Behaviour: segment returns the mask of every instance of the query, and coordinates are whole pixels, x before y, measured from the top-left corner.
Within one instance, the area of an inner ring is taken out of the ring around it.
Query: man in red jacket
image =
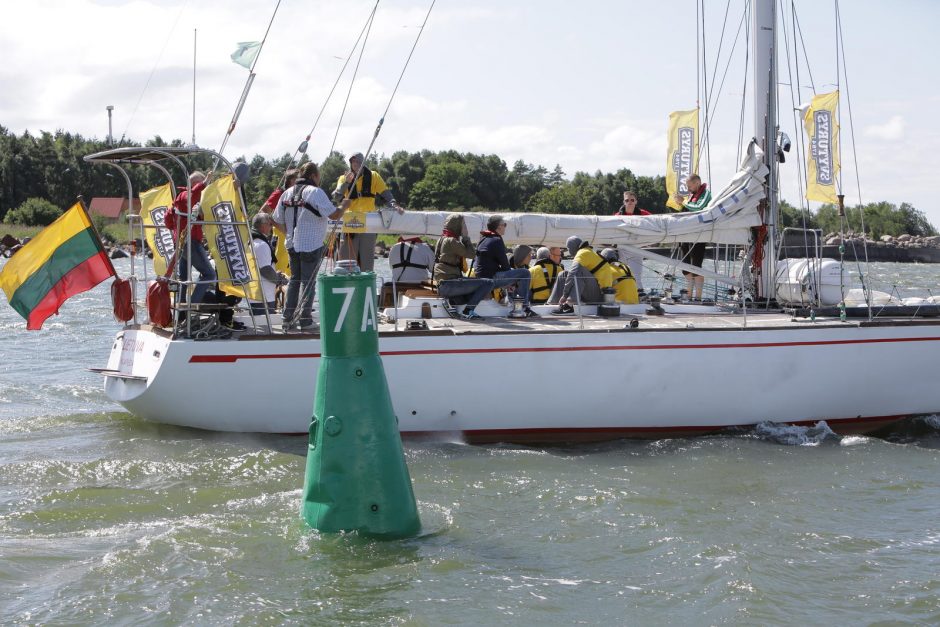
[[[638,290],[641,296],[645,295],[642,283],[643,265],[643,259],[641,256],[618,249],[619,260],[629,267],[635,279]],[[614,215],[626,216],[641,215],[651,215],[649,211],[644,210],[637,207],[638,200],[636,193],[631,190],[623,191],[623,204]]]
[[[203,218],[199,206],[202,192],[207,184],[207,176],[199,171],[194,171],[189,177],[191,197],[187,188],[182,186],[174,202],[173,209],[165,213],[165,226],[171,230],[180,250],[179,271],[179,279],[185,282],[188,278],[189,263],[188,254],[191,247],[192,255],[192,265],[199,274],[199,281],[193,290],[192,299],[193,304],[202,302],[208,289],[215,283],[217,276],[209,258],[208,252],[202,243],[203,233],[201,224],[193,224],[191,230],[191,246],[186,243],[187,226],[190,210],[197,221]]]

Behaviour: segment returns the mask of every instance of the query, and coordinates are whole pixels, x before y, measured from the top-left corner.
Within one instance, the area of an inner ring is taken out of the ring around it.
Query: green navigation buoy
[[[383,366],[379,356],[374,273],[360,273],[357,268],[338,267],[333,274],[319,274],[321,358],[316,383],[316,391],[310,428],[301,514],[311,527],[324,532],[356,531],[365,536],[381,538],[400,538],[414,535],[420,530],[420,520]]]

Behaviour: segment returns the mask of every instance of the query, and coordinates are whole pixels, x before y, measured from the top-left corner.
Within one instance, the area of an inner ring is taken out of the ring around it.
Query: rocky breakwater
[[[940,236],[921,236],[905,234],[897,236],[885,235],[873,240],[865,234],[849,232],[845,236],[835,233],[830,233],[821,238],[823,258],[840,258],[839,246],[844,244],[844,260],[863,260],[867,257],[868,261],[916,263],[940,263]],[[788,234],[784,247],[784,257],[806,257],[803,234]],[[812,238],[810,238],[810,247],[812,247]]]

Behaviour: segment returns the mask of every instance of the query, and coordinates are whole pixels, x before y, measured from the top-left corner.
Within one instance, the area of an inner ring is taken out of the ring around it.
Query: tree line
[[[634,190],[639,200],[638,206],[654,213],[666,213],[666,197],[664,176],[638,176],[627,168],[612,172],[577,172],[569,178],[559,165],[551,169],[519,160],[510,166],[499,156],[446,151],[421,150],[417,152],[397,151],[389,155],[370,156],[367,165],[380,173],[399,202],[408,209],[465,210],[609,215],[621,207],[623,190]],[[116,168],[84,162],[83,157],[109,148],[106,142],[63,131],[15,134],[0,125],[0,221],[23,224],[47,224],[82,195],[87,201],[96,196],[127,196],[127,184]],[[876,237],[885,234],[935,235],[936,231],[922,212],[905,203],[898,207],[886,201],[865,206],[865,231]],[[250,166],[251,177],[243,189],[250,213],[254,213],[280,181],[292,158],[288,153],[272,160],[260,155],[237,158]],[[799,210],[784,202],[781,221],[786,226],[801,226],[839,232],[839,220],[834,207],[827,205],[804,217]],[[135,193],[166,183],[161,171],[147,166],[128,166]],[[328,193],[348,166],[344,155],[335,151],[321,164],[322,184]],[[186,158],[189,170],[212,168],[212,159],[206,154]],[[145,142],[145,146],[184,146],[182,139],[166,142],[158,135]],[[850,211],[848,229],[862,232],[858,211]],[[166,164],[179,184],[185,184],[182,173],[174,165]]]

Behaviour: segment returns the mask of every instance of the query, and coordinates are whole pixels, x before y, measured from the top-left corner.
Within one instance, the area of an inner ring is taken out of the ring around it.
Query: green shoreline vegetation
[[[558,164],[552,169],[519,161],[509,166],[500,156],[444,151],[423,150],[418,152],[399,151],[370,158],[368,166],[380,172],[398,201],[408,209],[419,210],[561,213],[610,215],[621,206],[623,190],[632,189],[639,198],[638,206],[654,213],[667,213],[664,176],[638,176],[626,168],[612,172],[577,172],[569,178]],[[63,131],[15,134],[0,125],[0,218],[3,231],[19,238],[31,236],[73,204],[80,194],[88,201],[94,196],[119,197],[126,194],[126,184],[113,169],[85,163],[82,156],[107,149],[106,142]],[[895,204],[883,201],[864,205],[865,231],[873,240],[885,235],[937,236],[937,230],[920,210],[907,203]],[[252,177],[244,187],[250,215],[255,213],[278,183],[292,156],[287,154],[272,160],[259,155],[237,159],[249,163]],[[807,215],[784,200],[781,204],[781,226],[816,228],[825,233],[841,231],[837,208],[828,204]],[[129,169],[137,192],[165,183],[161,173],[153,168],[132,165]],[[348,168],[343,154],[334,151],[321,165],[323,183],[328,187]],[[113,241],[127,241],[127,226],[94,219],[102,235]],[[847,209],[845,231],[863,232],[858,209]],[[145,146],[184,146],[182,139],[168,142],[157,136],[146,142]],[[190,159],[192,168],[207,170],[212,166],[208,155]],[[128,140],[121,145],[137,145]]]

